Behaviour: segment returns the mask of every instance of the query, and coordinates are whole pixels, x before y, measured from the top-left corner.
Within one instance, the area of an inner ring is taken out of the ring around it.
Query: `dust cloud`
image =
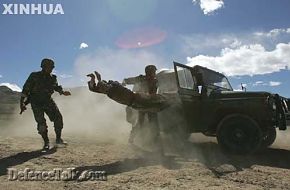
[[[79,87],[77,88],[70,89],[72,95],[67,97],[58,95],[58,93],[54,94],[53,98],[57,104],[63,116],[64,124],[63,133],[63,137],[70,136],[76,138],[95,138],[101,141],[120,142],[127,142],[128,136],[132,127],[130,125],[126,120],[125,106],[119,104],[109,99],[106,95],[93,93],[89,91],[87,87]],[[34,119],[30,105],[28,105],[27,110],[21,115],[16,115],[14,120],[10,122],[0,134],[7,136],[23,136],[28,137],[33,136],[37,136],[37,125]],[[46,115],[46,116],[50,138],[54,138],[54,131],[53,124]]]
[[[103,141],[113,143],[127,143],[132,126],[131,124],[126,121],[126,106],[117,103],[110,99],[105,95],[90,92],[86,86],[69,89],[72,93],[72,96],[67,97],[58,95],[56,92],[53,97],[59,108],[63,116],[64,122],[63,137],[72,137],[78,139],[96,139],[99,141]],[[30,105],[28,105],[28,109],[22,115],[16,114],[13,120],[8,122],[6,127],[1,127],[1,136],[40,137],[36,130],[37,125],[34,119]],[[167,110],[159,113],[159,118],[160,126],[163,132],[162,135],[165,136],[164,132],[169,130],[172,134],[179,132],[177,128],[184,127],[184,121],[183,117],[179,115],[182,111],[178,108],[172,106]],[[290,133],[289,128],[285,131],[279,131],[277,128],[277,137],[272,147],[279,149],[290,149]],[[207,137],[201,134],[192,134],[188,139],[193,143],[217,143],[215,138],[211,137]],[[138,135],[139,138],[150,139],[150,129],[144,128]],[[48,124],[49,136],[52,140],[55,137],[53,125],[45,115]],[[172,143],[172,140],[169,144],[178,144],[178,140],[175,136]],[[141,146],[142,142],[135,141]],[[16,108],[17,113],[19,108]]]
[[[290,150],[290,126],[287,126],[289,127],[285,130],[287,131],[280,131],[279,129],[275,129],[277,130],[277,137],[273,145],[272,146],[273,148],[286,149]]]

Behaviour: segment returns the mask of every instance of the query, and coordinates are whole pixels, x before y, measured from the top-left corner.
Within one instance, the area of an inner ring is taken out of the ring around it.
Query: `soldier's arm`
[[[95,78],[93,74],[86,75],[92,79],[88,82],[89,90],[93,92],[106,94],[108,97],[117,102],[121,104],[123,104],[139,110],[151,112],[157,112],[162,110],[169,106],[170,104],[167,98],[161,95],[151,95],[145,94],[135,93],[128,89],[124,87],[119,83],[115,81],[108,81],[110,82],[103,81],[99,81],[96,85],[95,80]]]
[[[72,94],[68,91],[64,91],[61,85],[59,85],[57,79],[56,75],[53,75],[54,85],[53,83],[54,91],[55,91],[59,93],[60,95],[69,96]]]
[[[124,79],[122,84],[131,85],[142,81],[144,79],[142,78],[146,78],[142,75],[138,75],[140,76],[127,78]]]
[[[29,104],[29,97],[34,84],[34,78],[33,80],[34,76],[32,72],[24,84],[20,100],[20,110],[21,110],[20,114],[22,114],[26,109],[26,105]]]
[[[57,78],[54,74],[53,76],[53,81],[54,79],[53,83],[54,82],[53,86],[54,90],[55,91],[62,95],[64,92],[62,86],[58,84]]]
[[[34,76],[32,72],[26,81],[23,86],[22,95],[22,97],[28,97],[30,95],[31,89],[32,89],[34,84],[34,79],[33,81]]]

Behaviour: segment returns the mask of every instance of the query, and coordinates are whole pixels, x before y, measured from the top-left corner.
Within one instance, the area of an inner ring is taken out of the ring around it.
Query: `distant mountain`
[[[11,89],[12,91],[21,92],[22,90],[17,84],[9,83],[0,83],[0,86],[5,86]]]
[[[69,90],[73,95],[69,97],[60,96],[57,92],[54,93],[53,98],[61,109],[67,111],[77,110],[81,108],[84,109],[93,109],[98,103],[111,102],[106,96],[96,94],[89,91],[87,87],[81,86],[82,87],[66,88],[64,90]],[[19,106],[21,94],[22,93],[11,90],[8,86],[0,86],[0,124],[1,126],[1,121],[5,120],[12,119],[19,116],[20,109]],[[28,110],[31,110],[31,106],[28,104]],[[91,108],[88,108],[88,104],[89,106]],[[91,102],[93,102],[92,104],[91,106]],[[96,111],[95,109],[92,111]]]
[[[0,120],[3,119],[5,119],[13,117],[14,114],[16,114],[21,94],[22,93],[14,91],[9,88],[5,86],[0,86]]]
[[[13,118],[17,115],[19,114],[20,108],[19,110],[19,105],[21,94],[20,92],[14,91],[9,88],[10,87],[4,86],[0,86],[0,120],[5,120]],[[87,93],[88,92],[89,93],[86,87],[74,87],[76,88],[69,89],[75,97],[75,95],[78,96],[80,96],[77,94],[81,94],[85,92]],[[54,96],[57,100],[63,98],[63,97],[58,95],[58,93],[55,93]]]
[[[18,103],[19,99],[21,95],[21,93],[19,92],[14,91],[9,88],[6,86],[0,86],[0,101],[1,105],[3,103],[7,104],[8,102],[9,104]]]

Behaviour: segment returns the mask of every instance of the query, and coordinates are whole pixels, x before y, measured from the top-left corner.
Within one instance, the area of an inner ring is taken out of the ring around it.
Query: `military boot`
[[[49,145],[49,141],[47,133],[44,133],[40,135],[42,136],[44,143],[44,145],[42,150],[45,151],[49,150],[50,146]]]
[[[65,145],[68,143],[66,142],[61,138],[61,134],[62,130],[55,130],[56,136],[56,144],[60,144]]]

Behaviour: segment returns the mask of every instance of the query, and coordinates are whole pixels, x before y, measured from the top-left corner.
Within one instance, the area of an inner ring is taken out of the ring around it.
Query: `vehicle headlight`
[[[272,109],[275,110],[276,110],[276,104],[274,102],[272,105]]]
[[[269,96],[268,98],[267,96],[267,102],[271,109],[272,108],[274,110],[278,109],[277,108],[275,101],[275,99],[274,98]]]
[[[283,102],[283,106],[286,112],[288,112],[288,106],[286,100],[284,98]]]

